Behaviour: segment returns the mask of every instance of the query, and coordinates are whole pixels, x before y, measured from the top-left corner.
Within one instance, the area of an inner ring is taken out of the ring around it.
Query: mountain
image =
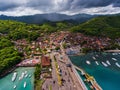
[[[17,17],[11,16],[0,15],[0,19],[3,20],[14,20],[27,23],[32,24],[41,24],[47,22],[53,22],[64,21],[68,22],[71,21],[72,22],[81,23],[86,21],[97,16],[98,15],[94,15],[82,14],[70,15],[60,14],[54,13],[50,13],[52,14],[40,14],[25,16],[21,16]]]
[[[83,33],[87,35],[98,36],[105,36],[115,39],[115,38],[119,38],[120,36],[120,14],[118,14],[116,15],[102,16],[97,17],[87,21],[87,22],[81,24],[73,27],[71,29],[72,32],[79,32]]]

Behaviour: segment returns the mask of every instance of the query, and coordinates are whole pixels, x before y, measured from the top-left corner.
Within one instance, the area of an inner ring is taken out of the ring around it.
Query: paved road
[[[63,84],[60,88],[60,90],[75,90],[77,89],[73,86],[75,86],[73,82],[71,77],[70,76],[69,72],[68,71],[68,67],[67,69],[66,64],[59,61],[60,59],[60,55],[59,55],[57,56],[56,56],[58,64],[60,68],[62,73],[61,77],[63,80]]]

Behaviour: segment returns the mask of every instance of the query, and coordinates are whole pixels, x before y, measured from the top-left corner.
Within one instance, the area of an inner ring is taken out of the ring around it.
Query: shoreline
[[[120,50],[107,50],[103,52],[114,53],[120,53]]]
[[[17,67],[15,66],[11,68],[10,69],[5,71],[4,73],[0,75],[0,79],[6,76],[10,73],[14,71]]]
[[[73,72],[78,80],[78,81],[82,87],[83,89],[84,90],[88,90],[85,84],[82,80],[82,78],[81,78],[76,70],[73,65],[69,57],[67,56],[69,55],[66,55],[68,59],[68,60],[72,65]]]
[[[0,79],[6,76],[11,73],[16,69],[20,67],[29,67],[27,66],[15,66],[7,70],[2,74],[0,75]],[[33,66],[28,66],[31,67],[35,67]]]

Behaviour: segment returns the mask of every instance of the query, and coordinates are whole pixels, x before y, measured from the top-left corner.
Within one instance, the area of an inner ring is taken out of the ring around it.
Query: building
[[[46,56],[42,56],[41,59],[41,66],[44,67],[49,67],[51,65],[50,58]]]

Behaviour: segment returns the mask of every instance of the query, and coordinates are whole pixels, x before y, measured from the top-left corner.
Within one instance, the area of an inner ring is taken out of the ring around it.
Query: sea
[[[18,68],[14,71],[6,76],[0,79],[0,90],[30,90],[34,90],[34,72],[35,68],[33,67],[20,67]],[[24,79],[19,80],[19,77],[23,74],[21,73],[25,72],[27,71],[28,76],[23,78]],[[16,81],[12,81],[12,77],[15,71],[16,73],[17,71],[17,76],[15,80]],[[24,82],[26,82],[26,86],[24,89]],[[16,85],[16,88],[14,89],[14,85]]]
[[[93,76],[97,82],[103,90],[120,90],[120,53],[110,53],[98,52],[100,53],[96,52],[92,52],[94,53],[89,53],[85,55],[75,56],[69,56],[70,60],[71,58],[72,63],[86,71],[89,75]],[[78,73],[81,77],[81,74],[78,70]]]

